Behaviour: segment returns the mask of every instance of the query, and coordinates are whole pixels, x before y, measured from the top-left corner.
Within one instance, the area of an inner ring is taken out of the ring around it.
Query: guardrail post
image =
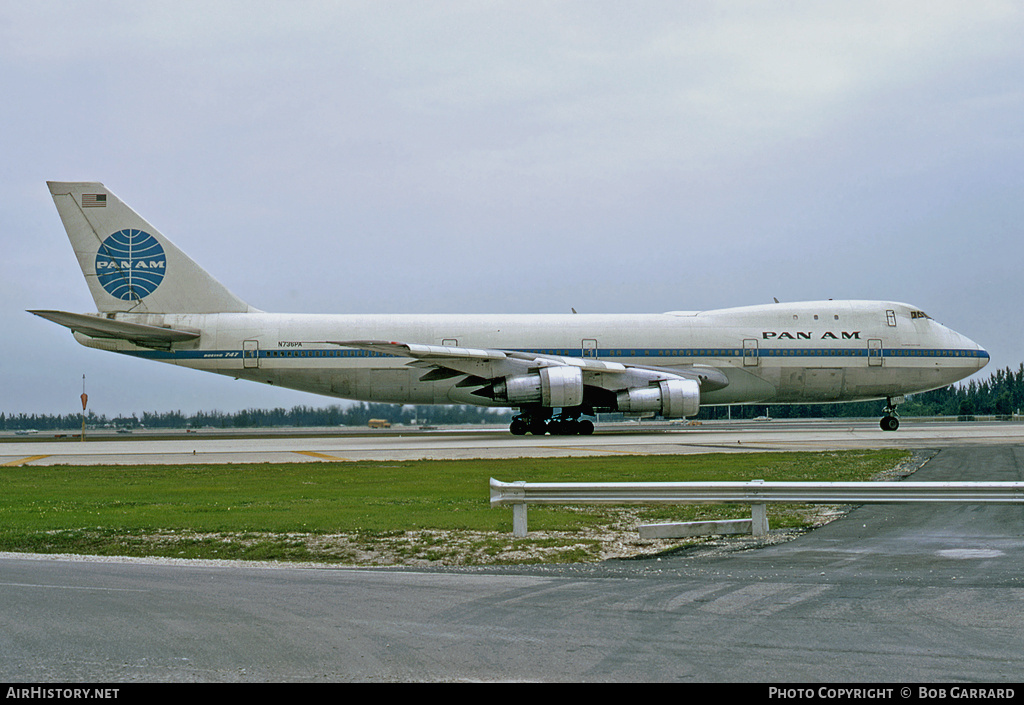
[[[751,506],[752,515],[751,522],[751,534],[755,537],[763,537],[768,535],[767,507],[767,503],[752,503]],[[757,497],[764,488],[765,481],[762,479],[755,479],[746,484],[751,497]]]
[[[752,504],[752,509],[751,532],[753,537],[765,537],[768,533],[767,508],[767,504]]]
[[[518,538],[527,537],[527,504],[525,502],[513,504],[513,536]]]
[[[508,483],[501,483],[492,477],[490,481],[491,493],[491,502],[492,506],[499,503],[512,504],[513,512],[513,536],[517,538],[527,537],[527,518],[526,481],[519,481]]]

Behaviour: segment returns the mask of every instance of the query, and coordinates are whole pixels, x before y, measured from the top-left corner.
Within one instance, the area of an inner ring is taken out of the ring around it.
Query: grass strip
[[[511,538],[511,508],[489,507],[488,478],[537,482],[734,481],[865,481],[893,468],[909,456],[905,451],[855,451],[808,453],[769,453],[492,460],[346,462],[164,466],[99,466],[5,467],[0,470],[0,551],[324,562],[348,564],[425,563],[458,564],[596,560],[602,556],[601,533],[633,531],[639,522],[708,520],[750,516],[746,505],[715,505],[628,507],[531,507],[528,539]],[[774,504],[769,515],[772,528],[800,528],[814,522],[812,507]]]

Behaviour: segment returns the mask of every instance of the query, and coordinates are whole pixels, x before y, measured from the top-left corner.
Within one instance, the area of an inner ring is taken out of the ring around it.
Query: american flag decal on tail
[[[106,207],[107,194],[82,194],[81,200],[82,200],[82,208],[95,207]]]

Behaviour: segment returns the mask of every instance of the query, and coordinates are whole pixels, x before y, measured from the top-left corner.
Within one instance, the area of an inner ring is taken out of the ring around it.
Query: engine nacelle
[[[495,398],[505,400],[514,405],[538,403],[545,407],[564,408],[580,406],[583,400],[583,388],[582,369],[572,366],[552,366],[540,368],[537,374],[508,377],[495,385]]]
[[[696,415],[699,411],[700,403],[700,387],[698,381],[685,379],[660,380],[658,386],[636,387],[619,392],[616,396],[617,410],[628,413],[656,412],[667,418],[682,418]]]

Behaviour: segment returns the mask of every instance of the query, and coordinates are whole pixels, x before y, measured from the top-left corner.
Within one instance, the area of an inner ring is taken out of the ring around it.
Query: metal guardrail
[[[758,507],[771,503],[855,504],[936,502],[969,504],[1024,503],[1024,482],[768,482],[757,480],[748,482],[552,483],[503,482],[490,478],[490,506],[513,505],[513,533],[517,536],[526,536],[526,508],[528,504],[685,504],[744,503],[755,505],[753,533],[758,534],[758,514],[765,515]],[[767,520],[763,519],[763,530],[767,531]]]

